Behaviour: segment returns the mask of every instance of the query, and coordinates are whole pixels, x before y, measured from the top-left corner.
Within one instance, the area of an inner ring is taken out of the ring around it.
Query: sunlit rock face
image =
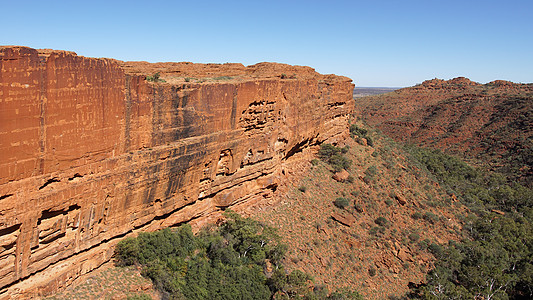
[[[268,63],[245,67],[241,64],[143,63],[81,57],[72,52],[14,47],[0,47],[0,288],[0,298],[31,297],[50,293],[110,259],[115,244],[126,235],[142,230],[154,230],[193,220],[202,222],[221,209],[238,205],[251,205],[268,199],[283,179],[283,165],[309,147],[324,141],[335,142],[345,138],[348,119],[353,110],[353,83],[346,77],[318,74],[311,68]],[[157,72],[163,80],[147,81]]]

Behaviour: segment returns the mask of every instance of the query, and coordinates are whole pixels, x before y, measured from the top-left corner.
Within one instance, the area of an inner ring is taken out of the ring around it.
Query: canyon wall
[[[0,50],[0,298],[31,297],[48,294],[110,259],[115,244],[125,236],[141,230],[155,230],[189,221],[206,219],[221,209],[238,205],[251,205],[269,198],[283,179],[284,163],[294,158],[296,153],[324,141],[335,142],[345,138],[348,119],[353,107],[351,80],[345,77],[318,74],[311,68],[268,63],[245,67],[239,64],[143,63],[81,57],[71,52],[6,46]],[[162,80],[147,81],[146,77],[157,72]]]

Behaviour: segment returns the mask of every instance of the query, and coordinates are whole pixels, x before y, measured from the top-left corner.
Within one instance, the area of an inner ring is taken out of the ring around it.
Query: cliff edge
[[[31,297],[49,294],[111,258],[114,246],[120,239],[137,231],[154,230],[193,220],[206,221],[218,211],[237,204],[245,206],[268,199],[284,178],[283,165],[298,153],[324,141],[335,143],[347,137],[347,123],[354,106],[352,81],[345,77],[318,74],[312,68],[270,63],[262,63],[246,67],[240,64],[147,63],[81,57],[72,52],[5,46],[0,51],[0,298]]]

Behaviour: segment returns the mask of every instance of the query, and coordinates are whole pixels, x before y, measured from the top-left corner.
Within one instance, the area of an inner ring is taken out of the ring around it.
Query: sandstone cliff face
[[[71,52],[33,49],[22,47],[0,47],[0,284],[2,297],[36,296],[48,293],[96,267],[111,257],[114,245],[125,236],[139,230],[153,230],[196,219],[205,219],[218,210],[235,205],[248,205],[268,198],[283,178],[283,164],[305,148],[323,141],[335,142],[345,137],[348,118],[353,108],[351,79],[331,75],[320,75],[310,68],[264,63],[248,67],[237,64],[199,65],[185,63],[147,64],[81,57]],[[166,82],[147,82],[145,77],[159,71]]]

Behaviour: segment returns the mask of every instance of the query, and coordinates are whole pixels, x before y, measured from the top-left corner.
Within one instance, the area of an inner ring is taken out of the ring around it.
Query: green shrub
[[[374,146],[374,142],[372,138],[369,136],[366,137],[367,143],[367,145],[372,147]]]
[[[412,214],[411,217],[416,220],[423,218],[423,216],[420,212],[416,212]]]
[[[366,176],[365,177],[370,179],[374,179],[377,174],[377,167],[373,165],[369,167],[364,172]]]
[[[423,250],[426,250],[428,247],[429,243],[429,239],[427,239],[420,241],[418,244],[419,248]]]
[[[431,212],[426,212],[423,217],[425,220],[433,224],[439,221],[439,217],[435,214]]]
[[[411,241],[415,242],[419,240],[420,239],[420,235],[417,233],[411,233],[411,235],[410,233],[408,237]]]
[[[306,192],[307,188],[307,187],[302,185],[302,186],[299,187],[298,190],[304,193]]]
[[[230,76],[218,76],[220,77],[215,77],[212,79],[218,81],[223,80],[230,80],[234,78]]]
[[[383,217],[379,217],[374,221],[377,225],[382,226],[384,227],[388,225],[388,220],[385,218]]]
[[[315,166],[319,164],[319,160],[317,159],[313,159],[312,161],[311,159],[311,163],[314,167]]]
[[[431,243],[428,247],[428,248],[434,255],[434,256],[438,258],[439,257],[444,253],[444,250],[442,246],[438,244],[434,243]]]
[[[380,236],[386,233],[386,228],[382,226],[375,226],[371,228],[370,227],[369,234],[375,236]]]
[[[354,124],[351,124],[349,130],[350,128],[350,133],[352,138],[357,137],[366,139],[367,143],[367,145],[372,147],[374,144],[373,140],[369,135],[369,133],[367,129],[361,128]]]
[[[190,225],[183,225],[174,229],[165,229],[150,233],[140,233],[137,238],[128,238],[120,242],[116,248],[116,255],[119,265],[129,265],[136,264],[141,267],[141,274],[151,279],[163,299],[272,299],[273,295],[282,291],[292,298],[305,294],[308,299],[316,299],[317,295],[308,289],[307,281],[313,281],[309,275],[297,270],[287,275],[281,263],[287,251],[287,246],[279,242],[280,238],[274,229],[251,219],[243,218],[230,211],[226,211],[229,220],[221,226],[211,229],[204,229],[196,236],[192,234]],[[264,266],[267,259],[273,265],[274,273],[269,279],[264,272]],[[140,294],[131,299],[145,299]]]
[[[496,173],[490,170],[475,169],[457,158],[445,154],[440,151],[409,147],[408,150],[414,160],[422,170],[428,171],[450,195],[454,194],[473,213],[465,219],[464,227],[465,238],[460,242],[451,241],[444,247],[433,242],[427,247],[437,258],[434,268],[426,275],[426,284],[414,289],[414,294],[418,294],[423,299],[472,299],[477,298],[490,299],[530,299],[533,295],[533,266],[531,262],[533,255],[533,203],[531,196],[533,192],[530,187],[518,183],[513,179],[514,174]],[[421,217],[432,223],[439,221],[439,217],[431,212],[427,212]],[[501,210],[506,214],[496,216],[490,211],[494,209]]]
[[[346,198],[342,197],[338,197],[334,202],[334,205],[339,208],[344,209],[348,206],[350,205],[350,200]]]
[[[148,76],[147,75],[146,80],[152,82],[165,82],[165,80],[161,79],[160,78],[160,73],[158,72],[150,76]]]
[[[324,161],[331,165],[337,172],[343,169],[349,169],[351,162],[349,159],[344,156],[342,152],[342,148],[337,147],[330,144],[322,144],[320,149],[318,153],[319,158]]]
[[[351,134],[353,138],[353,136],[366,137],[368,133],[368,130],[364,128],[361,128],[354,124],[353,124],[349,126],[350,134]]]
[[[152,297],[150,295],[142,293],[143,294],[137,294],[128,296],[126,299],[127,300],[152,300]]]

